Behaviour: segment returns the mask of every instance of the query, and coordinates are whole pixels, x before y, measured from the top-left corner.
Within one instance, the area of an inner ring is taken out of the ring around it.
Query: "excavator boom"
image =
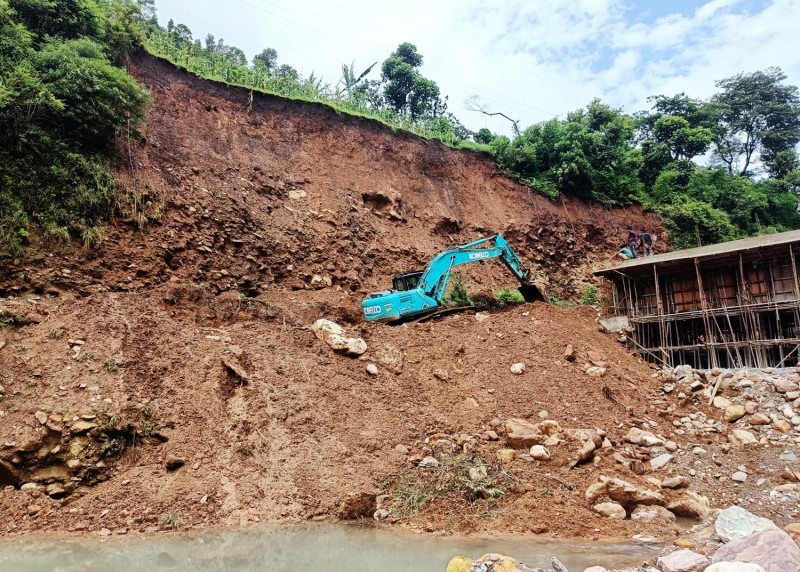
[[[474,241],[440,253],[430,262],[422,273],[412,273],[396,277],[393,281],[395,288],[374,293],[362,302],[363,315],[366,321],[393,321],[437,311],[442,305],[447,285],[454,267],[472,262],[499,258],[520,281],[520,292],[527,301],[542,300],[543,296],[532,280],[530,272],[503,237],[499,234]]]

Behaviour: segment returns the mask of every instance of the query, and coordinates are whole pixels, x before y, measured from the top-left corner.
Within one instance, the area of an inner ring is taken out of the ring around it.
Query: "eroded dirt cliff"
[[[593,310],[535,304],[498,310],[481,322],[469,313],[395,328],[361,322],[359,301],[367,292],[387,287],[392,274],[421,267],[442,248],[500,231],[556,297],[575,299],[589,281],[591,268],[616,250],[629,223],[662,231],[656,219],[635,209],[613,210],[569,200],[554,203],[503,176],[487,156],[450,149],[363,119],[339,115],[324,106],[267,97],[197,79],[160,60],[141,56],[131,70],[153,93],[154,105],[142,140],[120,140],[119,180],[128,190],[127,214],[111,223],[105,243],[93,250],[43,244],[40,255],[5,265],[0,286],[3,310],[21,319],[4,331],[0,357],[0,479],[15,487],[0,494],[1,532],[36,530],[138,531],[176,525],[188,527],[334,518],[348,493],[396,493],[403,476],[440,441],[452,439],[458,453],[469,453],[498,468],[497,450],[505,446],[504,421],[512,417],[541,422],[541,410],[565,429],[602,429],[612,445],[621,444],[632,425],[669,435],[671,415],[689,414],[689,405],[663,394],[647,366],[627,353],[614,337],[599,331]],[[566,444],[550,465],[518,458],[505,468],[504,499],[488,496],[467,507],[447,498],[407,522],[432,530],[503,530],[586,536],[631,534],[643,528],[639,521],[612,521],[590,510],[583,492],[602,475],[618,475],[643,483],[645,477],[600,452],[569,469],[585,440],[575,449]],[[315,338],[309,327],[318,318],[335,319],[366,340],[369,348],[361,358],[343,357]],[[470,290],[490,293],[515,283],[499,263],[464,270]],[[597,379],[584,373],[587,361],[607,362],[607,374]],[[658,521],[646,525],[654,532],[670,531],[671,524]],[[509,371],[515,362],[527,365],[522,376]],[[377,364],[377,376],[366,372],[367,363]],[[575,360],[563,355],[571,343]]]

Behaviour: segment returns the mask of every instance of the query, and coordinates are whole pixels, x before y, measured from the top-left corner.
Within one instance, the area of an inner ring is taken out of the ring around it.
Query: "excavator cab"
[[[415,271],[400,275],[398,275],[393,277],[393,288],[395,291],[404,292],[417,288],[419,281],[424,271]]]

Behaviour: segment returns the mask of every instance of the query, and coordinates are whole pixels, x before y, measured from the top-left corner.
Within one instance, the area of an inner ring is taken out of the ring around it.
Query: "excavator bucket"
[[[545,297],[540,289],[537,285],[533,283],[522,285],[517,289],[521,294],[526,302],[530,303],[536,301],[544,301]]]

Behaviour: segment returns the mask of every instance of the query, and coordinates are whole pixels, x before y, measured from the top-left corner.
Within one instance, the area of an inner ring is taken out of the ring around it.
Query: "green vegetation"
[[[595,305],[598,301],[598,290],[595,285],[589,284],[584,289],[582,296],[579,300],[578,303],[582,305]]]
[[[486,463],[482,458],[476,455],[453,455],[440,458],[438,466],[422,469],[417,468],[406,473],[390,484],[389,488],[394,497],[390,511],[401,519],[413,516],[425,509],[431,502],[438,501],[453,503],[462,506],[468,506],[479,501],[494,501],[505,494],[505,490],[516,480],[499,465]]]
[[[21,316],[9,310],[0,310],[0,328],[4,328],[8,329],[17,328],[27,324],[27,321]]]
[[[81,240],[86,248],[104,240],[103,222],[116,211],[140,225],[162,216],[163,202],[148,188],[119,189],[110,170],[118,159],[113,149],[138,138],[137,128],[145,118],[151,97],[123,70],[129,54],[140,46],[199,76],[250,89],[248,109],[253,109],[255,91],[326,104],[338,112],[372,118],[392,127],[439,140],[450,146],[488,152],[508,175],[551,198],[568,195],[593,200],[608,206],[642,205],[662,216],[674,247],[687,247],[757,234],[800,228],[797,194],[800,190],[800,100],[797,87],[785,84],[787,76],[777,67],[718,80],[718,93],[703,101],[684,94],[652,96],[650,110],[628,114],[597,99],[563,117],[522,128],[519,122],[500,112],[492,113],[472,97],[467,106],[475,112],[506,117],[513,126],[513,137],[499,136],[484,128],[470,132],[447,108],[447,101],[435,81],[422,75],[423,56],[412,43],[401,43],[386,59],[363,68],[346,63],[336,84],[326,83],[313,73],[305,76],[280,59],[276,50],[267,46],[249,61],[242,50],[210,35],[195,39],[187,26],[171,21],[160,27],[152,0],[0,0],[0,257],[21,256],[32,232],[49,241]],[[373,69],[380,72],[379,80],[370,78]],[[708,167],[694,162],[705,156]]]
[[[181,519],[178,514],[172,511],[167,512],[162,514],[159,519],[159,526],[163,529],[170,529],[175,530],[179,529],[182,523]]]
[[[498,306],[503,307],[510,304],[520,304],[525,302],[524,298],[517,288],[505,288],[495,293],[495,297],[497,301]]]
[[[110,147],[115,136],[136,137],[136,126],[145,118],[150,96],[118,65],[138,40],[138,6],[129,0],[0,0],[0,257],[19,255],[29,235],[31,222],[37,222],[46,239],[61,240],[76,236],[89,245],[102,237],[101,222],[113,212],[116,185],[109,168],[113,159]]]
[[[462,277],[460,273],[454,273],[452,276],[450,293],[444,298],[445,305],[453,307],[468,306],[473,306],[474,304],[467,291]]]

